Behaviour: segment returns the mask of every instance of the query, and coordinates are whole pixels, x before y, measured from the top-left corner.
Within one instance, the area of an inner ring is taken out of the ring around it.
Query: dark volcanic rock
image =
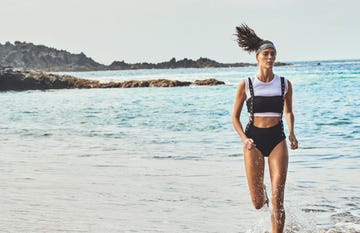
[[[99,81],[78,78],[67,75],[58,75],[32,71],[14,70],[10,68],[0,68],[0,91],[17,90],[35,90],[58,89],[85,88],[123,88],[146,87],[177,87],[195,85],[221,85],[225,83],[215,79],[197,80],[194,83],[185,81],[161,79],[155,80],[144,80],[140,81],[134,80],[119,82],[100,83]]]
[[[102,70],[106,69],[106,66],[96,62],[92,59],[88,57],[83,53],[77,54],[73,54],[68,52],[64,50],[59,50],[42,45],[34,45],[33,43],[29,43],[16,41],[13,45],[9,41],[3,45],[0,42],[0,65],[4,66],[8,66],[16,68],[39,70],[48,71],[83,71]]]
[[[217,85],[222,85],[226,84],[222,81],[221,81],[214,79],[207,79],[203,80],[197,80],[193,83],[196,85],[212,85],[210,86]]]
[[[0,70],[0,91],[11,90],[35,90],[54,89],[77,88],[95,88],[100,86],[100,82],[91,80],[77,78],[67,75],[57,75],[44,73],[40,72],[26,71],[15,70],[7,68]]]
[[[191,59],[184,58],[184,59],[178,61],[174,58],[171,59],[171,60],[167,62],[163,62],[154,64],[150,63],[140,63],[130,64],[126,63],[123,61],[114,61],[108,68],[112,70],[116,70],[139,69],[163,69],[188,68],[199,68],[222,67],[231,67],[231,64],[223,64],[207,58],[199,58],[199,59],[195,61]],[[245,63],[233,63],[237,66],[249,66],[253,64]]]
[[[99,88],[120,88],[122,87],[122,83],[120,82],[111,82],[107,83],[101,83],[99,84]]]
[[[146,80],[142,81],[132,80],[122,82],[121,87],[124,88],[144,87],[173,87],[184,86],[188,86],[192,84],[191,82],[181,81],[175,80],[159,79],[157,80]]]
[[[148,87],[149,85],[149,83],[145,81],[140,81],[132,80],[128,80],[130,81],[126,81],[122,82],[122,83],[121,87],[126,88],[142,87]]]
[[[174,80],[158,79],[160,80],[151,80],[149,81],[150,85],[150,87],[169,87],[184,86],[188,86],[192,84],[191,82],[182,81]]]

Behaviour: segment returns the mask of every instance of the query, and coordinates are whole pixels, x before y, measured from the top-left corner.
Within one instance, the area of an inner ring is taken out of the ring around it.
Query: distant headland
[[[124,70],[147,69],[160,69],[183,68],[200,68],[223,67],[239,67],[254,66],[257,64],[247,63],[222,63],[206,58],[201,58],[194,60],[185,58],[181,60],[177,60],[173,58],[168,61],[157,63],[150,63],[146,62],[130,64],[123,61],[115,61],[108,65],[102,64],[85,55],[84,53],[76,54],[71,53],[65,50],[60,50],[42,45],[37,45],[25,42],[15,41],[14,44],[7,42],[4,44],[0,44],[0,67],[9,67],[19,69],[43,71],[47,72],[70,71],[89,71],[112,70]],[[278,62],[274,65],[290,65],[292,64]]]

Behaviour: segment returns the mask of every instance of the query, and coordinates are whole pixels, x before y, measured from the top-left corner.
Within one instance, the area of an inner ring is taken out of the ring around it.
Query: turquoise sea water
[[[114,81],[164,78],[191,81],[198,79],[215,78],[226,82],[225,86],[201,87],[65,90],[6,92],[0,92],[1,113],[0,122],[0,228],[2,232],[245,232],[263,232],[270,229],[270,209],[256,211],[251,204],[243,164],[242,143],[232,127],[231,116],[235,92],[240,80],[256,73],[257,67],[242,68],[147,70],[70,73],[74,76],[104,81]],[[300,146],[298,150],[290,152],[289,170],[285,196],[285,206],[287,213],[286,232],[360,232],[360,185],[359,181],[360,137],[360,60],[338,61],[300,62],[284,67],[275,67],[275,72],[288,78],[293,83],[294,95],[295,130]],[[245,110],[242,115],[243,124],[247,122]],[[266,185],[270,188],[269,175],[266,174]]]

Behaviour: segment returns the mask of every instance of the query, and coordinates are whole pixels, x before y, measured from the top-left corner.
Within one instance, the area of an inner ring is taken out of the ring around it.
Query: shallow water
[[[204,87],[67,90],[8,92],[0,93],[1,110],[0,133],[0,187],[0,229],[4,232],[233,232],[262,232],[270,230],[270,208],[256,211],[251,206],[243,164],[242,145],[231,124],[231,115],[235,92],[240,80],[256,72],[256,67],[243,68],[150,70],[71,73],[76,76],[106,81],[164,78],[190,81],[207,78],[215,78],[227,82],[226,86]],[[360,232],[360,193],[358,161],[360,157],[360,122],[359,95],[360,61],[330,61],[317,66],[317,62],[296,63],[288,67],[276,67],[275,72],[292,80],[294,91],[294,110],[296,118],[296,132],[300,145],[299,150],[291,151],[285,198],[285,207],[287,211],[286,232]],[[269,175],[266,174],[266,185],[270,188]],[[245,111],[241,119],[246,122]]]

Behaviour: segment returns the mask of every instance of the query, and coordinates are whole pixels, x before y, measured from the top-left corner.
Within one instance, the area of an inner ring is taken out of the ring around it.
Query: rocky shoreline
[[[80,89],[99,88],[113,88],[158,87],[176,87],[196,85],[198,86],[205,85],[224,85],[224,82],[213,79],[197,80],[193,82],[163,79],[151,80],[132,80],[120,82],[116,82],[102,83],[96,80],[91,80],[78,78],[68,75],[60,75],[48,73],[25,70],[18,70],[10,68],[0,68],[0,91],[11,91],[34,90],[61,89],[72,89],[76,88]]]
[[[0,66],[10,67],[18,69],[23,69],[43,71],[47,72],[68,71],[89,71],[112,70],[124,70],[147,69],[164,69],[187,68],[208,68],[231,67],[239,67],[256,66],[256,64],[250,63],[222,63],[206,58],[199,57],[201,58],[194,60],[185,58],[180,60],[173,58],[168,61],[157,63],[150,63],[146,62],[138,63],[127,63],[124,61],[114,61],[109,65],[105,65],[97,62],[83,53],[78,54],[74,54],[64,50],[60,50],[42,45],[35,45],[31,43],[17,41],[13,44],[7,41],[4,45],[0,43]],[[289,65],[291,64],[278,62],[274,65],[279,66]]]

